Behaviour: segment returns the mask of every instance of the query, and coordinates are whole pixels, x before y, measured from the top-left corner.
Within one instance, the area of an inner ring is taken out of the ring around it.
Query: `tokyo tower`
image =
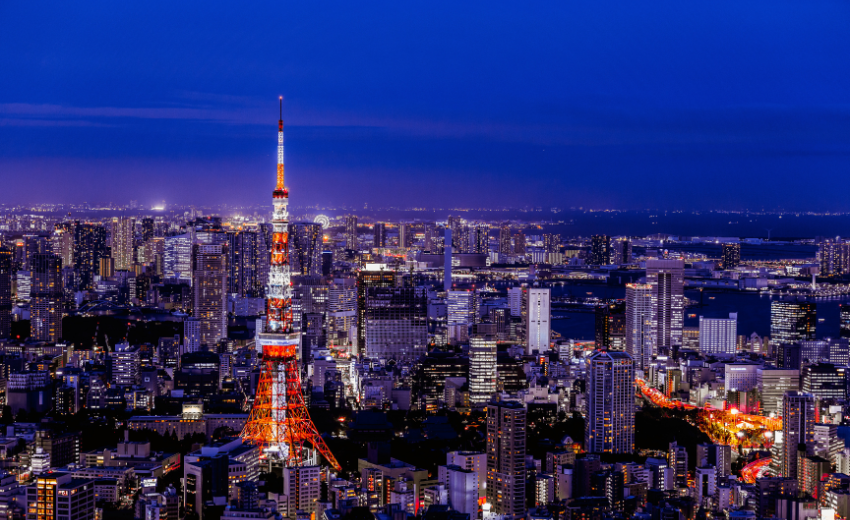
[[[279,461],[285,466],[315,465],[318,452],[337,470],[341,468],[322,438],[311,419],[303,398],[300,373],[297,356],[301,336],[292,330],[293,317],[291,304],[292,292],[290,279],[288,235],[288,193],[284,181],[284,141],[281,96],[278,130],[277,180],[273,196],[272,243],[268,283],[266,288],[267,298],[266,329],[256,336],[262,351],[262,370],[252,410],[241,434],[242,438],[261,447],[261,457],[271,462]]]

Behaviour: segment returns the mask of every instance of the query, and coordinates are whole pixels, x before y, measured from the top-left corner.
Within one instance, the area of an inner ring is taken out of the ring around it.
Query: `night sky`
[[[550,2],[187,2],[0,2],[0,202],[166,202],[266,204],[273,189],[278,95],[284,95],[287,176],[294,204],[400,206],[562,206],[687,209],[763,208],[850,210],[850,1],[567,1]]]

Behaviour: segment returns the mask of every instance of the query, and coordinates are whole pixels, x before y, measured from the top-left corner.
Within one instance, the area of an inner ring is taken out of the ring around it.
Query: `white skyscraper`
[[[680,259],[651,259],[646,261],[646,283],[653,286],[653,324],[656,352],[669,353],[673,345],[682,346],[684,315],[684,261]]]
[[[112,256],[116,270],[130,270],[133,264],[133,260],[135,229],[135,220],[132,218],[120,217],[113,217],[111,229],[111,238]]]
[[[699,322],[699,342],[700,352],[707,355],[714,354],[733,354],[736,352],[737,330],[737,313],[730,313],[728,319],[724,318],[707,318],[700,315]]]
[[[525,330],[526,352],[530,354],[535,351],[542,353],[549,350],[551,338],[551,327],[550,288],[528,288],[524,290],[523,311],[523,316],[525,320]]]
[[[626,284],[626,350],[633,358],[637,369],[644,370],[649,366],[652,356],[655,352],[652,319],[653,286],[646,284]]]
[[[474,316],[475,306],[474,304],[475,292],[467,290],[448,291],[448,304],[447,315],[449,325],[471,325],[474,321]]]
[[[507,290],[508,296],[508,303],[510,310],[512,316],[521,316],[522,303],[523,295],[523,287],[512,287]]]
[[[585,447],[589,453],[632,453],[634,449],[635,419],[634,397],[635,389],[635,368],[633,359],[628,353],[614,351],[597,351],[588,359],[587,386],[587,415],[585,439]]]
[[[496,392],[497,388],[497,346],[495,337],[476,335],[470,338],[469,355],[469,396],[470,404],[474,407],[484,407]]]

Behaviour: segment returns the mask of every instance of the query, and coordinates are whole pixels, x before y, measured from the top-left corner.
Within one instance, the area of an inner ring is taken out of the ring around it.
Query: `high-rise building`
[[[535,288],[523,288],[522,313],[524,324],[526,353],[530,354],[534,352],[544,353],[549,350],[551,342],[551,290],[547,288]]]
[[[839,304],[840,337],[845,338],[850,338],[850,304]]]
[[[38,475],[33,483],[26,488],[27,507],[26,520],[95,520],[95,480],[73,478],[71,474],[57,472]]]
[[[806,340],[814,340],[816,336],[817,317],[816,312],[816,303],[773,300],[771,304],[771,332],[770,336],[772,344],[795,343]]]
[[[612,249],[612,264],[619,265],[631,263],[632,259],[632,248],[631,241],[627,238],[622,238],[613,241],[611,251]]]
[[[200,340],[202,345],[212,347],[221,339],[227,337],[227,308],[226,303],[227,271],[227,246],[223,244],[215,245],[207,245],[195,244],[193,248],[193,316],[200,320]]]
[[[31,289],[31,337],[38,341],[57,342],[62,337],[63,297],[61,258],[51,253],[33,255],[31,259],[32,284]]]
[[[741,256],[741,245],[738,243],[724,243],[722,246],[721,260],[723,269],[727,270],[736,268],[740,264]]]
[[[443,254],[443,234],[434,222],[425,222],[424,246],[424,250],[433,254]]]
[[[813,445],[814,439],[814,426],[816,422],[815,413],[815,397],[811,394],[794,391],[785,393],[783,404],[783,432],[781,461],[780,466],[783,477],[798,479],[798,452],[801,446]]]
[[[559,234],[543,234],[542,240],[546,263],[553,264],[561,264],[561,255],[560,250],[561,238]]]
[[[637,369],[644,370],[648,369],[652,357],[655,353],[653,326],[653,286],[649,284],[626,284],[626,350],[633,358]]]
[[[615,301],[610,302],[597,305],[595,312],[595,333],[596,349],[609,350],[625,351],[626,345],[625,339],[626,335],[626,307],[625,302]]]
[[[81,289],[93,289],[95,284],[95,277],[98,273],[100,258],[106,254],[106,231],[104,227],[93,224],[81,224],[77,222],[74,227],[74,266],[79,275],[79,284]]]
[[[0,338],[8,338],[11,334],[11,326],[12,298],[13,294],[12,289],[12,282],[14,270],[13,252],[6,249],[0,248]]]
[[[447,220],[448,224],[448,229],[451,230],[451,244],[453,253],[469,253],[469,234],[464,220],[460,217],[449,216]]]
[[[361,270],[357,275],[357,318],[356,325],[357,335],[355,347],[355,351],[358,356],[366,353],[366,308],[367,292],[369,288],[380,287],[394,287],[396,284],[396,275],[394,271],[384,270],[377,271]]]
[[[268,274],[269,249],[262,232],[248,230],[239,230],[227,233],[227,248],[228,282],[227,293],[242,298],[262,298],[265,292],[264,287]]]
[[[847,398],[848,371],[848,367],[826,363],[815,363],[803,367],[801,373],[801,388],[803,392],[814,395],[819,400],[834,400],[841,401]]]
[[[398,241],[398,248],[407,248],[411,246],[413,242],[413,224],[407,223],[399,223],[398,228],[398,232],[399,236]]]
[[[116,270],[131,270],[134,262],[135,219],[127,217],[113,217],[111,225],[111,255],[114,260]]]
[[[506,256],[512,254],[511,239],[511,231],[509,223],[502,223],[499,229],[499,247],[498,252],[502,255]]]
[[[838,238],[834,239],[826,239],[818,242],[818,248],[817,257],[820,269],[820,275],[825,276],[838,276],[846,274],[850,271],[850,242],[846,242]]]
[[[320,497],[321,481],[320,483],[321,468],[316,465],[287,467],[283,469],[283,495],[280,501],[279,513],[288,518],[296,518],[299,511],[303,511],[308,516],[315,516],[317,503]]]
[[[468,381],[470,406],[477,408],[484,407],[497,392],[497,344],[495,339],[492,335],[476,334],[470,338],[469,353],[469,377]]]
[[[387,243],[386,236],[386,227],[384,223],[379,222],[375,224],[373,230],[374,236],[373,243],[373,247],[380,248],[386,247]]]
[[[702,467],[713,466],[715,469],[717,479],[731,475],[731,463],[732,459],[731,446],[727,445],[721,445],[710,443],[703,443],[696,446],[696,467]]]
[[[688,488],[688,454],[686,446],[679,445],[675,441],[669,444],[668,457],[667,455],[669,467],[673,469],[675,473],[676,485],[677,488]]]
[[[65,222],[61,223],[56,223],[52,237],[53,249],[53,253],[61,258],[64,266],[74,266],[74,229],[71,223]]]
[[[141,372],[141,354],[138,347],[131,347],[129,343],[120,343],[115,346],[115,351],[110,354],[111,364],[112,382],[113,386],[132,386],[140,383]]]
[[[635,365],[631,356],[625,352],[597,351],[587,360],[587,416],[585,438],[585,446],[588,452],[603,453],[632,453],[634,449],[635,421],[634,395],[635,391]]]
[[[146,242],[154,238],[155,234],[155,230],[154,219],[149,217],[144,217],[141,222],[141,226],[142,240]]]
[[[367,356],[382,359],[392,359],[402,362],[414,362],[427,351],[428,329],[427,295],[423,289],[410,287],[371,287],[366,290],[365,325],[365,350]]]
[[[513,237],[514,244],[513,249],[514,254],[519,255],[526,255],[526,239],[525,235],[522,231],[518,231]]]
[[[176,279],[188,285],[192,283],[192,237],[188,234],[165,237],[163,265],[166,277]]]
[[[593,235],[591,241],[590,264],[596,266],[608,265],[612,263],[611,246],[611,240],[609,235]]]
[[[652,286],[652,322],[654,341],[654,348],[657,354],[669,354],[673,346],[681,346],[683,337],[684,315],[684,261],[680,259],[649,259],[646,264],[646,282]]]
[[[470,290],[454,290],[448,291],[447,298],[447,321],[449,325],[461,325],[470,326],[476,322],[476,295],[474,291]]]
[[[797,369],[790,369],[774,368],[767,365],[757,368],[757,384],[761,400],[761,409],[763,414],[768,416],[772,414],[779,417],[783,412],[783,401],[785,393],[789,391],[798,391],[800,388],[800,371]]]
[[[705,355],[720,354],[735,354],[737,342],[737,313],[730,313],[729,318],[707,318],[700,315],[699,322],[699,340],[700,352]]]
[[[526,512],[525,493],[526,483],[525,458],[526,452],[526,411],[522,404],[512,401],[500,402],[490,403],[487,408],[487,477],[486,494],[493,513],[501,515],[523,516]]]
[[[321,224],[308,222],[289,223],[290,261],[292,275],[321,275],[321,258],[323,233]]]
[[[347,249],[357,251],[358,249],[358,231],[357,233],[358,220],[356,216],[352,215],[344,216],[344,225],[345,247]]]
[[[488,254],[490,248],[489,243],[490,239],[489,234],[489,225],[479,223],[470,229],[470,253]]]

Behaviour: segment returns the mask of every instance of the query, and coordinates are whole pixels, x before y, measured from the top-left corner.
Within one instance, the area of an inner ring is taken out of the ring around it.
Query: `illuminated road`
[[[649,387],[643,379],[637,378],[636,382],[645,398],[659,407],[683,410],[695,410],[699,411],[694,421],[694,425],[709,436],[712,441],[719,444],[730,445],[736,451],[742,448],[765,449],[770,446],[774,431],[782,430],[782,419],[739,413],[736,409],[722,410],[711,407],[699,408],[693,405],[670,399],[657,389]]]
[[[771,457],[766,457],[764,458],[758,459],[746,465],[741,471],[741,476],[744,482],[752,484],[756,482],[756,478],[762,477],[767,467],[771,461]]]

